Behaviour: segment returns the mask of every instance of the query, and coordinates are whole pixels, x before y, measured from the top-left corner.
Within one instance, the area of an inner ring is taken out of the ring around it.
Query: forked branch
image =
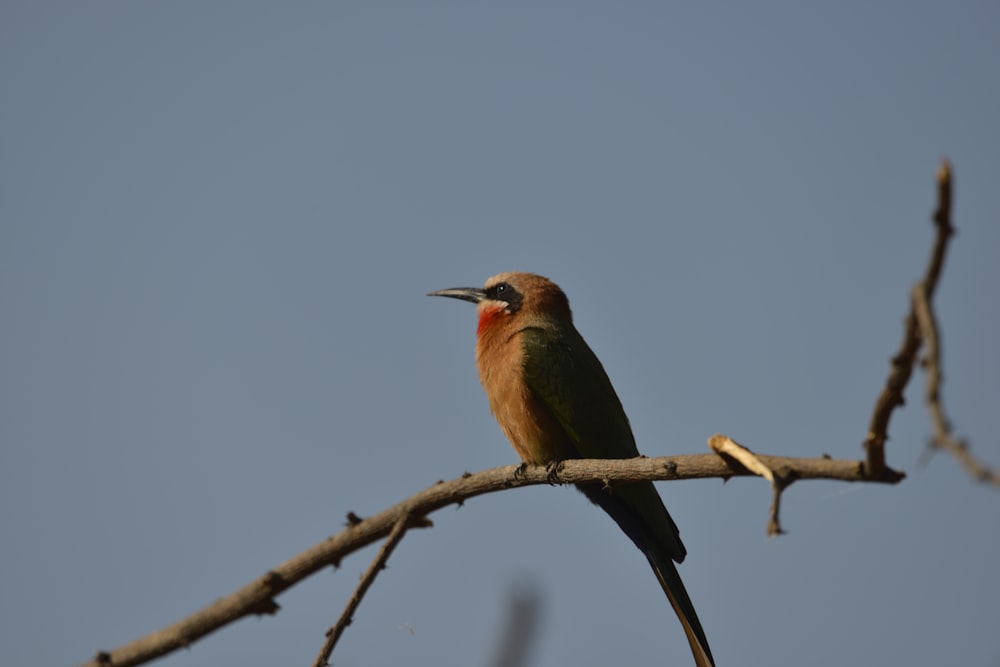
[[[944,160],[937,173],[937,205],[932,219],[936,232],[934,243],[924,277],[913,287],[910,297],[910,310],[905,320],[903,341],[899,350],[893,358],[887,382],[876,403],[865,442],[868,469],[877,476],[885,462],[884,445],[888,438],[888,425],[894,409],[905,403],[903,393],[912,373],[920,347],[924,347],[923,365],[927,375],[925,395],[933,429],[930,451],[942,450],[951,453],[974,479],[1000,488],[1000,474],[977,459],[970,451],[967,442],[953,436],[950,422],[945,413],[941,396],[943,377],[939,327],[934,313],[933,298],[943,266],[949,242],[955,233],[951,212],[953,199],[953,171],[949,162]]]
[[[926,345],[927,397],[934,427],[933,447],[951,452],[975,478],[1000,487],[1000,476],[973,458],[964,442],[954,439],[940,399],[941,373],[939,335],[931,301],[941,272],[948,241],[954,232],[951,221],[952,179],[950,164],[944,162],[938,174],[938,206],[934,216],[937,235],[925,276],[914,288],[901,346],[893,360],[891,370],[873,411],[865,444],[867,461],[835,460],[825,456],[817,458],[790,458],[757,454],[724,436],[713,436],[709,442],[714,454],[616,460],[599,459],[562,461],[558,466],[509,466],[466,475],[448,482],[440,482],[365,520],[349,513],[348,528],[288,560],[242,588],[174,624],[113,650],[100,652],[83,667],[139,665],[183,647],[242,617],[277,613],[276,596],[325,567],[338,564],[343,557],[381,539],[387,539],[328,637],[315,665],[325,665],[336,642],[353,615],[364,594],[408,529],[432,525],[426,516],[439,509],[487,493],[536,484],[595,484],[626,483],[631,481],[718,478],[758,475],[770,481],[774,494],[768,533],[781,533],[778,513],[782,491],[796,480],[818,479],[895,484],[906,476],[885,465],[885,448],[889,422],[894,409],[903,403],[903,392],[911,376],[921,345]]]
[[[460,504],[473,497],[510,488],[553,483],[567,484],[717,478],[754,475],[739,463],[711,454],[678,456],[619,460],[588,459],[563,461],[555,474],[546,466],[508,466],[471,474],[446,482],[440,482],[373,516],[363,519],[354,518],[346,529],[282,563],[252,582],[176,623],[113,650],[100,652],[84,665],[88,667],[127,667],[141,664],[191,644],[216,630],[245,616],[276,613],[279,608],[274,600],[276,596],[325,567],[338,564],[343,557],[385,537],[405,519],[410,527],[429,526],[426,515],[451,504]],[[757,455],[770,469],[786,468],[800,479],[829,479],[845,481],[895,483],[905,476],[886,467],[877,480],[867,473],[863,462],[822,458],[793,458]]]

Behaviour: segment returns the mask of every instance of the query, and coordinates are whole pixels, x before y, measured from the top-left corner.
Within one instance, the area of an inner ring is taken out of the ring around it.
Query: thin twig
[[[769,511],[769,519],[766,532],[768,537],[781,535],[785,533],[780,524],[780,504],[782,491],[787,487],[773,482],[771,486],[773,494],[772,501]]]
[[[891,368],[886,383],[875,404],[864,445],[867,455],[867,469],[872,476],[878,478],[885,466],[884,444],[888,439],[888,425],[894,409],[905,403],[903,393],[909,381],[921,342],[920,327],[911,302],[911,308],[905,320],[903,341],[898,352],[891,360]],[[921,283],[929,303],[932,298],[940,276],[949,239],[954,233],[950,216],[952,197],[952,173],[950,164],[944,160],[937,174],[938,192],[938,203],[933,219],[937,234],[925,275]]]
[[[720,478],[752,475],[742,465],[725,460],[714,453],[653,458],[565,460],[555,480],[546,466],[508,466],[466,475],[448,482],[440,482],[373,516],[366,518],[286,561],[245,586],[179,621],[111,651],[103,651],[85,663],[86,667],[132,667],[188,646],[214,631],[247,615],[277,612],[276,596],[325,567],[339,563],[343,557],[387,536],[402,516],[423,517],[450,504],[459,504],[472,497],[509,488],[558,482],[568,484],[626,481]],[[862,461],[778,457],[757,455],[771,469],[786,467],[800,479],[828,479],[857,482],[896,483],[906,476],[887,467],[877,479],[868,473]]]
[[[941,369],[942,365],[937,321],[922,284],[917,284],[913,290],[914,309],[919,322],[926,351],[924,362],[926,377],[926,399],[934,433],[930,443],[931,451],[939,449],[946,451],[953,455],[972,477],[978,481],[1000,487],[1000,475],[974,457],[969,450],[967,442],[952,436],[951,424],[945,412],[941,395],[941,386],[943,382]]]
[[[784,468],[780,471],[776,471],[764,463],[759,456],[746,447],[723,435],[717,434],[708,439],[708,444],[711,449],[723,456],[732,458],[749,471],[762,477],[770,483],[773,493],[772,503],[769,509],[769,519],[766,532],[767,536],[776,536],[784,533],[780,523],[780,502],[783,491],[795,481],[795,475]]]
[[[386,563],[389,557],[406,532],[410,518],[409,514],[403,514],[397,521],[376,557],[362,577],[358,585],[334,626],[327,631],[325,641],[312,667],[326,667],[329,663],[329,659],[336,644],[346,627],[352,623],[353,616],[365,594],[375,579],[379,571],[385,568]]]
[[[953,455],[972,477],[978,481],[1000,487],[1000,475],[974,457],[971,453],[966,442],[953,436],[950,422],[945,413],[941,396],[943,380],[939,328],[935,316],[928,284],[924,282],[916,285],[912,292],[913,310],[916,316],[925,347],[924,367],[927,375],[926,386],[926,398],[934,432],[931,442],[931,450],[942,449]],[[945,162],[938,174],[939,188],[939,206],[934,218],[938,231],[938,245],[943,245],[944,240],[955,232],[951,219],[951,168]],[[943,258],[938,263],[938,271],[943,260],[944,249],[935,253]]]

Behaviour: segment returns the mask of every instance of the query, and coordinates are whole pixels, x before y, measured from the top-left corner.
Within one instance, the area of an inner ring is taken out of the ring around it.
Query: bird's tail
[[[697,667],[714,667],[714,662],[705,634],[691,600],[685,588],[674,563],[684,560],[685,551],[677,533],[677,529],[656,493],[652,483],[648,483],[648,488],[638,484],[624,486],[614,494],[608,493],[599,486],[582,485],[578,487],[590,500],[604,509],[647,558],[682,625],[689,642]],[[659,539],[635,508],[642,505],[643,499],[647,506],[659,507],[659,512],[653,514],[662,516],[665,530],[660,532],[659,538],[665,534],[674,540]],[[638,496],[638,502],[628,503],[624,494],[631,494],[633,498]]]
[[[651,554],[647,553],[647,557],[659,581],[682,625],[690,645],[697,667],[714,667],[714,661],[712,657],[708,642],[695,610],[672,559],[668,557],[658,558]]]

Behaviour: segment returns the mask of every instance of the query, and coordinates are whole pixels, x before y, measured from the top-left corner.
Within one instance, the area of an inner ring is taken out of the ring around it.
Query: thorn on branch
[[[278,605],[274,599],[269,598],[259,602],[248,609],[248,613],[258,616],[276,615],[280,610],[280,605]]]
[[[270,589],[272,589],[283,586],[285,582],[284,578],[278,573],[272,570],[265,575],[263,581],[264,585]]]
[[[345,526],[352,527],[362,523],[363,519],[354,512],[353,511],[349,511],[346,516],[346,521]]]

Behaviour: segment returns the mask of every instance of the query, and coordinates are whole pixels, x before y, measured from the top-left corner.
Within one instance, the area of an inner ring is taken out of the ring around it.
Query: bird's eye
[[[512,294],[516,294],[516,292],[510,284],[504,282],[500,282],[490,287],[487,291],[488,296],[493,299],[503,301],[507,301]]]
[[[517,312],[521,306],[522,296],[515,287],[508,283],[504,282],[500,282],[486,289],[486,294],[487,298],[504,303],[506,311],[510,313]]]

